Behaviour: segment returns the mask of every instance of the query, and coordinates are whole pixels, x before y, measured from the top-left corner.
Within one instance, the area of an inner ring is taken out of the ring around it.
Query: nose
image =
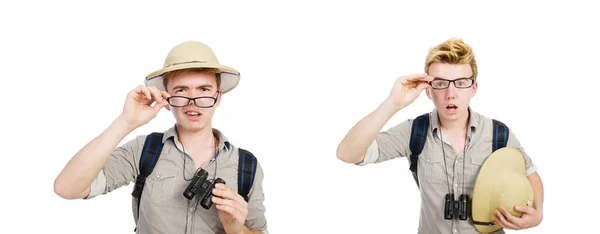
[[[449,99],[454,99],[456,96],[457,89],[454,85],[454,83],[451,83],[447,89],[446,94],[446,98]]]

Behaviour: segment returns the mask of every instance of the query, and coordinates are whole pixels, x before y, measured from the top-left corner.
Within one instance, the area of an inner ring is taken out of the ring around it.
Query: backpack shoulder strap
[[[163,133],[155,132],[147,136],[143,147],[142,152],[139,163],[139,174],[136,179],[132,196],[137,199],[137,203],[138,217],[139,215],[139,210],[141,194],[144,187],[146,178],[151,174],[159,158],[162,149],[162,145]]]
[[[411,152],[410,159],[410,169],[417,184],[419,186],[417,175],[417,167],[418,157],[421,153],[424,147],[424,142],[425,144],[427,134],[427,130],[429,126],[429,113],[424,113],[426,114],[421,115],[414,119],[412,125],[410,143],[410,148]]]
[[[494,152],[499,149],[505,147],[506,147],[508,139],[509,134],[509,130],[507,126],[503,123],[497,120],[493,119],[492,118],[493,126],[493,133],[492,148],[492,152]]]
[[[257,159],[252,153],[247,150],[238,147],[239,153],[238,176],[238,192],[247,202],[249,198],[248,195],[253,184],[256,170],[257,166]]]

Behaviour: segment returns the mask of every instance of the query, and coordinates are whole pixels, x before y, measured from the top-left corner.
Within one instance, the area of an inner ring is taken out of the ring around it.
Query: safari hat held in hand
[[[505,147],[497,150],[489,156],[483,164],[476,179],[473,192],[472,205],[472,218],[476,229],[481,233],[492,233],[502,228],[493,223],[494,212],[501,207],[505,208],[514,216],[519,217],[523,214],[516,210],[515,205],[532,207],[533,203],[533,189],[526,175],[526,170],[524,157],[520,151],[513,147]]]

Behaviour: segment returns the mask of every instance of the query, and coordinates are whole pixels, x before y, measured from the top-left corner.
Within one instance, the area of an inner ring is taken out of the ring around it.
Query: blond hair
[[[221,80],[220,77],[220,72],[218,69],[212,68],[189,68],[185,69],[177,70],[169,72],[168,72],[163,75],[163,86],[167,91],[167,85],[169,78],[186,73],[204,73],[215,74],[217,86],[217,90],[220,89]]]
[[[436,46],[430,49],[428,54],[426,58],[425,68],[425,72],[428,73],[428,70],[431,64],[436,63],[461,64],[469,64],[471,67],[473,78],[476,79],[477,77],[477,66],[474,53],[471,47],[465,43],[460,39],[451,38]]]

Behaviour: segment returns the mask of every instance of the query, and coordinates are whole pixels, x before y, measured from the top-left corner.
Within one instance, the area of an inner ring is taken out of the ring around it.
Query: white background
[[[429,48],[451,37],[462,38],[474,48],[479,66],[479,90],[472,102],[473,109],[489,117],[499,119],[511,127],[537,165],[545,187],[544,220],[539,227],[518,233],[579,233],[595,230],[599,196],[591,190],[597,186],[598,144],[597,116],[593,112],[598,110],[598,7],[577,3],[510,3],[506,1],[489,3],[465,2],[377,3],[373,1],[333,3],[300,1],[296,3],[245,1],[197,1],[189,2],[107,1],[92,3],[56,1],[3,2],[0,6],[0,68],[2,72],[1,155],[0,233],[132,233],[134,226],[131,210],[131,186],[88,201],[60,199],[53,191],[54,179],[73,154],[107,127],[121,112],[127,91],[143,82],[144,76],[161,67],[167,53],[174,45],[187,40],[199,40],[211,46],[222,63],[240,70],[243,78],[237,89],[225,95],[213,122],[236,145],[250,149],[262,163],[266,176],[264,182],[268,222],[270,233],[416,233],[419,215],[419,196],[405,158],[363,167],[343,163],[334,156],[337,144],[354,124],[373,110],[386,98],[396,77],[421,72]],[[423,94],[411,106],[395,115],[385,128],[433,109],[433,103]],[[170,112],[162,111],[157,118],[137,130],[125,139],[170,127],[174,120]]]

